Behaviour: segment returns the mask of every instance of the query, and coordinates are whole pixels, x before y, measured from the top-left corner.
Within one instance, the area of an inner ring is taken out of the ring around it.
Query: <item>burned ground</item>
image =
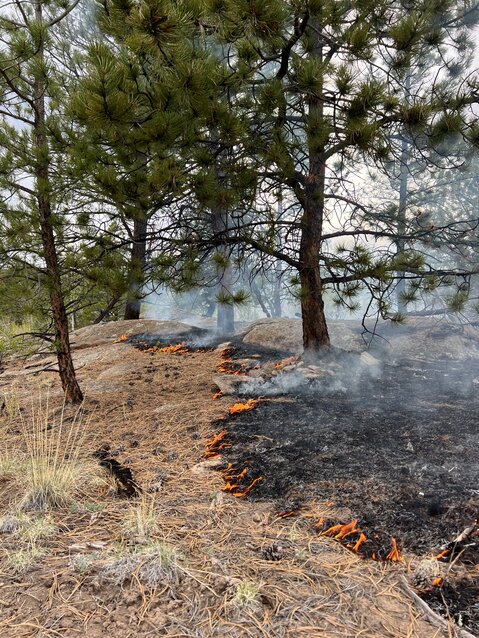
[[[237,414],[228,424],[228,439],[233,445],[224,451],[228,461],[238,468],[249,466],[251,477],[262,476],[249,496],[254,499],[275,498],[280,500],[279,509],[287,510],[311,499],[333,502],[334,506],[344,511],[344,523],[355,517],[367,537],[377,539],[381,548],[393,535],[405,550],[424,557],[432,556],[479,516],[479,430],[477,424],[479,401],[476,390],[479,371],[478,362],[424,361],[404,360],[394,366],[383,365],[379,376],[373,378],[365,372],[361,378],[351,378],[351,391],[330,392],[331,380],[327,378],[322,388],[316,384],[293,396],[262,400],[255,410]],[[425,595],[435,608],[460,620],[471,630],[479,632],[479,608],[477,587],[469,579]],[[461,555],[462,564],[475,566],[479,561],[477,541]],[[341,382],[347,386],[346,375]]]
[[[450,621],[447,628],[436,628],[405,595],[401,585],[404,565],[362,560],[333,540],[319,535],[315,524],[323,515],[339,522],[354,514],[389,538],[400,531],[406,548],[422,553],[452,536],[468,517],[467,511],[447,509],[456,496],[461,506],[474,497],[474,458],[468,455],[473,430],[461,416],[459,438],[444,427],[440,432],[452,437],[445,452],[428,453],[438,436],[427,408],[440,412],[428,399],[422,409],[402,411],[400,398],[395,402],[397,417],[392,418],[391,399],[407,370],[388,369],[380,383],[368,384],[368,399],[361,404],[358,394],[303,395],[268,399],[251,411],[229,416],[236,399],[228,396],[212,399],[211,383],[222,357],[212,350],[142,352],[126,342],[79,349],[74,356],[81,383],[86,388],[84,461],[92,473],[69,506],[46,512],[18,512],[23,493],[24,443],[19,415],[4,415],[0,423],[8,449],[18,451],[17,465],[4,469],[0,482],[0,506],[3,522],[0,538],[0,601],[2,606],[1,631],[6,638],[77,635],[92,638],[110,632],[121,638],[154,636],[276,636],[310,638],[380,638],[460,636],[460,629]],[[36,372],[19,362],[0,381],[4,394],[13,393],[27,422],[33,397],[48,389],[52,412],[62,414],[62,392],[54,372]],[[124,498],[104,482],[108,476],[91,455],[108,444],[108,454],[130,469],[143,494],[138,498]],[[210,469],[229,461],[250,461],[251,477],[263,475],[244,499],[227,495],[222,475]],[[418,492],[426,490],[429,514],[423,506],[417,525],[408,527],[396,508],[404,489],[396,469],[409,464],[411,497],[423,502]],[[12,559],[28,549],[26,528],[50,520],[50,536],[38,540],[40,554],[21,566]],[[206,443],[226,428],[232,447],[222,447],[223,458],[205,460]],[[144,539],[132,525],[146,503],[154,512],[154,528]],[[281,518],[278,512],[300,499],[305,507],[297,517]],[[170,570],[158,571],[158,555],[154,551],[170,551]],[[423,463],[439,468],[430,483],[421,482]],[[455,491],[437,493],[443,476],[452,476]],[[251,348],[236,356],[259,354],[259,361],[280,356]],[[474,402],[472,393],[459,396],[464,415]],[[408,551],[405,566],[412,572],[417,561],[413,551]],[[449,464],[468,465],[470,474],[452,471]],[[422,546],[413,530],[429,530]],[[418,435],[421,413],[429,428]],[[465,605],[460,599],[454,616],[458,621]],[[384,423],[396,423],[395,430],[384,432]],[[478,596],[469,588],[471,610]],[[384,396],[391,397],[388,408],[380,409]],[[423,397],[415,393],[415,407],[420,407]],[[447,418],[455,424],[457,414],[453,410]],[[375,435],[384,437],[373,447]]]
[[[419,553],[426,553],[448,541],[455,532],[479,515],[479,471],[477,414],[479,406],[474,379],[479,378],[479,366],[466,363],[436,362],[432,364],[408,361],[396,366],[384,366],[381,378],[360,380],[353,393],[321,393],[320,389],[277,400],[265,399],[255,410],[237,415],[229,424],[233,445],[228,455],[236,464],[250,458],[264,479],[252,493],[255,498],[308,496],[324,500],[333,500],[340,506],[346,507],[367,526],[385,530],[400,537],[407,548]]]

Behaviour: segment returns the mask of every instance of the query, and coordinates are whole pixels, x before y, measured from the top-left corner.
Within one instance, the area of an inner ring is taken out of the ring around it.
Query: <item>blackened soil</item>
[[[398,536],[406,548],[419,554],[429,554],[450,541],[479,515],[479,384],[479,363],[403,361],[400,366],[384,366],[381,379],[356,379],[354,392],[322,393],[320,389],[292,397],[267,400],[252,411],[242,413],[231,419],[228,426],[233,445],[227,459],[238,464],[250,463],[264,478],[251,492],[251,498],[284,498],[313,497],[323,501],[331,500],[360,519],[361,527]]]
[[[452,585],[446,582],[442,587],[437,587],[421,596],[435,612],[454,618],[456,622],[461,626],[465,626],[476,634],[479,630],[479,588],[476,584],[469,582],[462,582],[460,581]]]

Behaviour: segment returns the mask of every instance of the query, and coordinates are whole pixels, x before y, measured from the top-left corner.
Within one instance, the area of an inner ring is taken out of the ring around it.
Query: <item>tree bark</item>
[[[324,310],[323,291],[320,269],[321,238],[323,221],[325,166],[323,162],[318,165],[316,160],[311,166],[308,185],[306,191],[299,256],[300,265],[299,272],[301,287],[301,310],[302,316],[304,357],[313,358],[327,350],[330,344],[330,339]]]
[[[234,304],[221,302],[221,297],[231,297],[232,291],[232,274],[231,265],[228,263],[225,267],[220,266],[218,274],[219,279],[217,287],[218,293],[220,300],[217,301],[217,329],[220,334],[230,334],[234,333]],[[213,214],[212,224],[214,233],[226,233],[228,230],[228,215],[227,211],[221,210],[215,210]],[[219,247],[219,251],[228,261],[230,256],[228,246]]]
[[[274,285],[272,305],[272,317],[282,317],[281,289],[282,269],[282,260],[276,259],[274,267],[274,272],[275,276]],[[283,215],[283,202],[281,190],[278,197],[277,212],[277,218],[280,223]],[[278,230],[277,240],[276,243],[278,250],[281,250],[281,236]]]
[[[129,277],[127,299],[125,308],[124,319],[129,320],[139,319],[141,311],[141,291],[146,263],[146,244],[147,222],[144,214],[134,219],[133,243],[132,245],[130,262],[129,267]]]
[[[329,348],[330,341],[324,309],[323,290],[320,268],[320,259],[322,240],[325,194],[326,163],[324,150],[325,146],[319,147],[312,141],[308,139],[309,169],[305,185],[299,259],[299,274],[301,286],[301,309],[302,313],[304,358],[314,358]],[[320,95],[314,94],[308,100],[308,115],[316,121],[320,120],[323,116],[323,105]],[[310,55],[321,62],[323,58],[322,49],[321,32],[319,26],[319,21],[313,20],[315,43],[311,50]]]
[[[234,322],[234,308],[233,303],[223,303],[218,300],[217,307],[217,330],[222,334],[233,334],[235,329]],[[231,290],[232,286],[231,279],[231,266],[229,265],[222,270],[219,285],[219,292],[220,296],[227,296],[231,295]]]
[[[69,335],[68,318],[63,297],[62,285],[52,217],[51,202],[50,162],[46,126],[45,93],[46,84],[43,79],[35,78],[33,89],[34,115],[33,137],[36,154],[35,171],[36,195],[38,210],[42,244],[48,279],[50,301],[55,332],[55,339],[54,343],[59,367],[59,373],[66,401],[72,403],[82,403],[83,395],[77,380],[72,358]],[[42,1],[36,0],[35,9],[35,18],[39,27],[43,24]],[[39,48],[37,55],[39,66],[44,67],[44,49],[42,44]]]
[[[409,143],[406,136],[406,132],[403,128],[401,139],[400,168],[399,199],[397,229],[398,235],[401,237],[405,235],[406,231],[406,219],[408,200],[408,185]],[[407,315],[408,309],[403,296],[406,291],[406,282],[404,276],[405,272],[397,271],[398,281],[396,287],[397,312],[403,315]],[[406,99],[409,100],[411,87],[411,72],[407,73],[405,83]],[[403,253],[405,249],[405,242],[403,238],[396,240],[397,255]]]

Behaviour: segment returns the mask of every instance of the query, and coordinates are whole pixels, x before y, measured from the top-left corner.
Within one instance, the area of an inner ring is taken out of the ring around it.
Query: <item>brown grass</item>
[[[329,509],[320,503],[311,503],[299,518],[283,519],[274,516],[274,503],[254,503],[224,494],[222,477],[216,472],[196,471],[195,465],[202,461],[205,441],[218,431],[211,423],[227,414],[233,399],[211,400],[211,379],[219,359],[215,353],[168,354],[142,353],[125,344],[105,347],[105,360],[91,362],[80,370],[80,378],[88,393],[84,408],[88,419],[81,448],[88,455],[103,443],[109,443],[122,462],[128,463],[146,494],[143,501],[118,499],[107,487],[86,477],[83,492],[76,501],[50,512],[56,533],[42,541],[43,554],[22,567],[22,578],[6,558],[13,547],[28,550],[28,544],[13,533],[0,534],[0,597],[6,611],[0,620],[1,638],[86,636],[92,638],[112,633],[117,638],[160,636],[222,637],[377,638],[438,638],[444,634],[428,624],[399,588],[399,578],[407,567],[387,566],[361,560],[330,539],[317,537],[312,524]],[[20,495],[18,483],[13,479],[0,480],[0,506],[7,515]],[[125,369],[123,377],[109,377],[108,348],[120,348]],[[283,559],[277,562],[265,561],[261,551],[276,542],[283,547]],[[8,430],[9,449],[25,449],[20,426]],[[52,375],[50,409],[61,410],[62,400],[58,382]],[[28,377],[19,396],[20,405],[25,407],[37,381]]]

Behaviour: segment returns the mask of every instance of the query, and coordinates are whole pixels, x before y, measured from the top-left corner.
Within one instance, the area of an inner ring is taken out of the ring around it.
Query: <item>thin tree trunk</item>
[[[405,130],[403,130],[401,137],[400,170],[399,199],[397,227],[398,236],[404,236],[406,232],[406,218],[408,199],[408,183],[409,143],[407,139]],[[403,315],[407,314],[407,305],[404,300],[404,294],[406,290],[406,281],[404,278],[404,272],[397,272],[398,280],[396,290],[397,312]],[[408,73],[405,81],[406,99],[409,99],[411,86],[411,74]],[[400,254],[404,252],[405,246],[405,241],[400,237],[396,242],[397,253]]]
[[[37,156],[35,168],[36,194],[42,243],[48,279],[50,301],[55,331],[55,347],[58,360],[60,378],[67,402],[76,403],[82,402],[83,396],[77,380],[72,360],[69,336],[68,317],[65,307],[59,266],[54,233],[51,206],[51,187],[49,171],[50,167],[49,152],[46,131],[45,88],[45,82],[37,78],[34,83],[33,92],[35,113],[34,120],[34,145]],[[42,0],[36,0],[35,9],[35,18],[39,27],[43,25]],[[40,66],[44,65],[44,50],[42,44],[37,54],[37,59]]]
[[[120,299],[120,295],[114,295],[110,300],[105,308],[101,310],[97,316],[91,324],[99,324],[104,318],[108,316]]]
[[[301,287],[301,305],[303,328],[303,337],[304,357],[313,358],[327,349],[331,345],[324,311],[323,290],[320,268],[320,259],[322,240],[326,167],[324,156],[324,148],[319,148],[313,142],[309,147],[309,173],[306,180],[303,208],[302,228],[300,244],[299,263],[299,272]],[[314,95],[308,100],[309,116],[318,122],[323,116],[323,105],[320,97]],[[314,21],[315,30],[313,35],[316,41],[314,46],[309,54],[322,62],[322,47],[320,27],[318,21]]]
[[[146,219],[143,215],[134,219],[134,234],[129,267],[129,284],[124,316],[124,320],[134,320],[140,318],[141,306],[141,290],[144,278],[144,272],[146,264],[146,243],[147,223]]]
[[[255,296],[260,306],[264,313],[267,318],[271,318],[271,314],[262,298],[262,294],[260,289],[254,280],[252,280],[251,283],[251,290],[252,292]],[[280,316],[278,315],[272,315],[275,316]]]
[[[217,307],[217,329],[222,334],[230,334],[234,333],[234,307],[233,303],[225,303],[218,300]],[[221,277],[219,284],[219,293],[220,297],[231,296],[232,283],[231,278],[231,268],[229,264],[222,270]]]
[[[222,298],[230,298],[232,294],[232,274],[231,265],[219,266],[219,280],[217,288],[219,299],[217,302],[217,329],[220,334],[230,334],[234,333],[234,307],[233,303],[226,303],[221,301]],[[213,229],[215,233],[223,233],[228,231],[228,212],[221,210],[213,211]],[[230,255],[226,245],[218,250],[228,262]]]
[[[404,235],[406,230],[407,188],[408,190],[408,165],[407,167],[408,145],[406,140],[403,134],[401,142],[400,171],[399,202],[397,228],[398,235]],[[407,315],[407,305],[404,300],[404,295],[406,288],[406,282],[404,278],[404,272],[398,270],[397,275],[398,279],[396,287],[396,293],[397,309],[400,314]],[[400,238],[396,242],[397,255],[401,255],[404,251],[405,245],[404,239]]]
[[[274,267],[274,272],[275,276],[274,285],[272,305],[272,317],[282,317],[281,291],[282,265],[282,261],[277,258]],[[278,199],[277,210],[277,219],[279,223],[282,219],[283,209],[283,205],[282,194],[280,190]],[[278,230],[276,244],[278,250],[281,250],[281,237]]]
[[[309,176],[312,185],[308,185],[305,201],[299,257],[300,265],[299,272],[301,287],[301,306],[303,330],[303,339],[304,357],[313,358],[328,348],[330,344],[330,339],[324,310],[323,291],[319,261],[321,246],[321,235],[323,219],[323,205],[320,195],[324,187],[325,167],[324,163],[317,166],[315,161],[311,169],[317,172]]]

